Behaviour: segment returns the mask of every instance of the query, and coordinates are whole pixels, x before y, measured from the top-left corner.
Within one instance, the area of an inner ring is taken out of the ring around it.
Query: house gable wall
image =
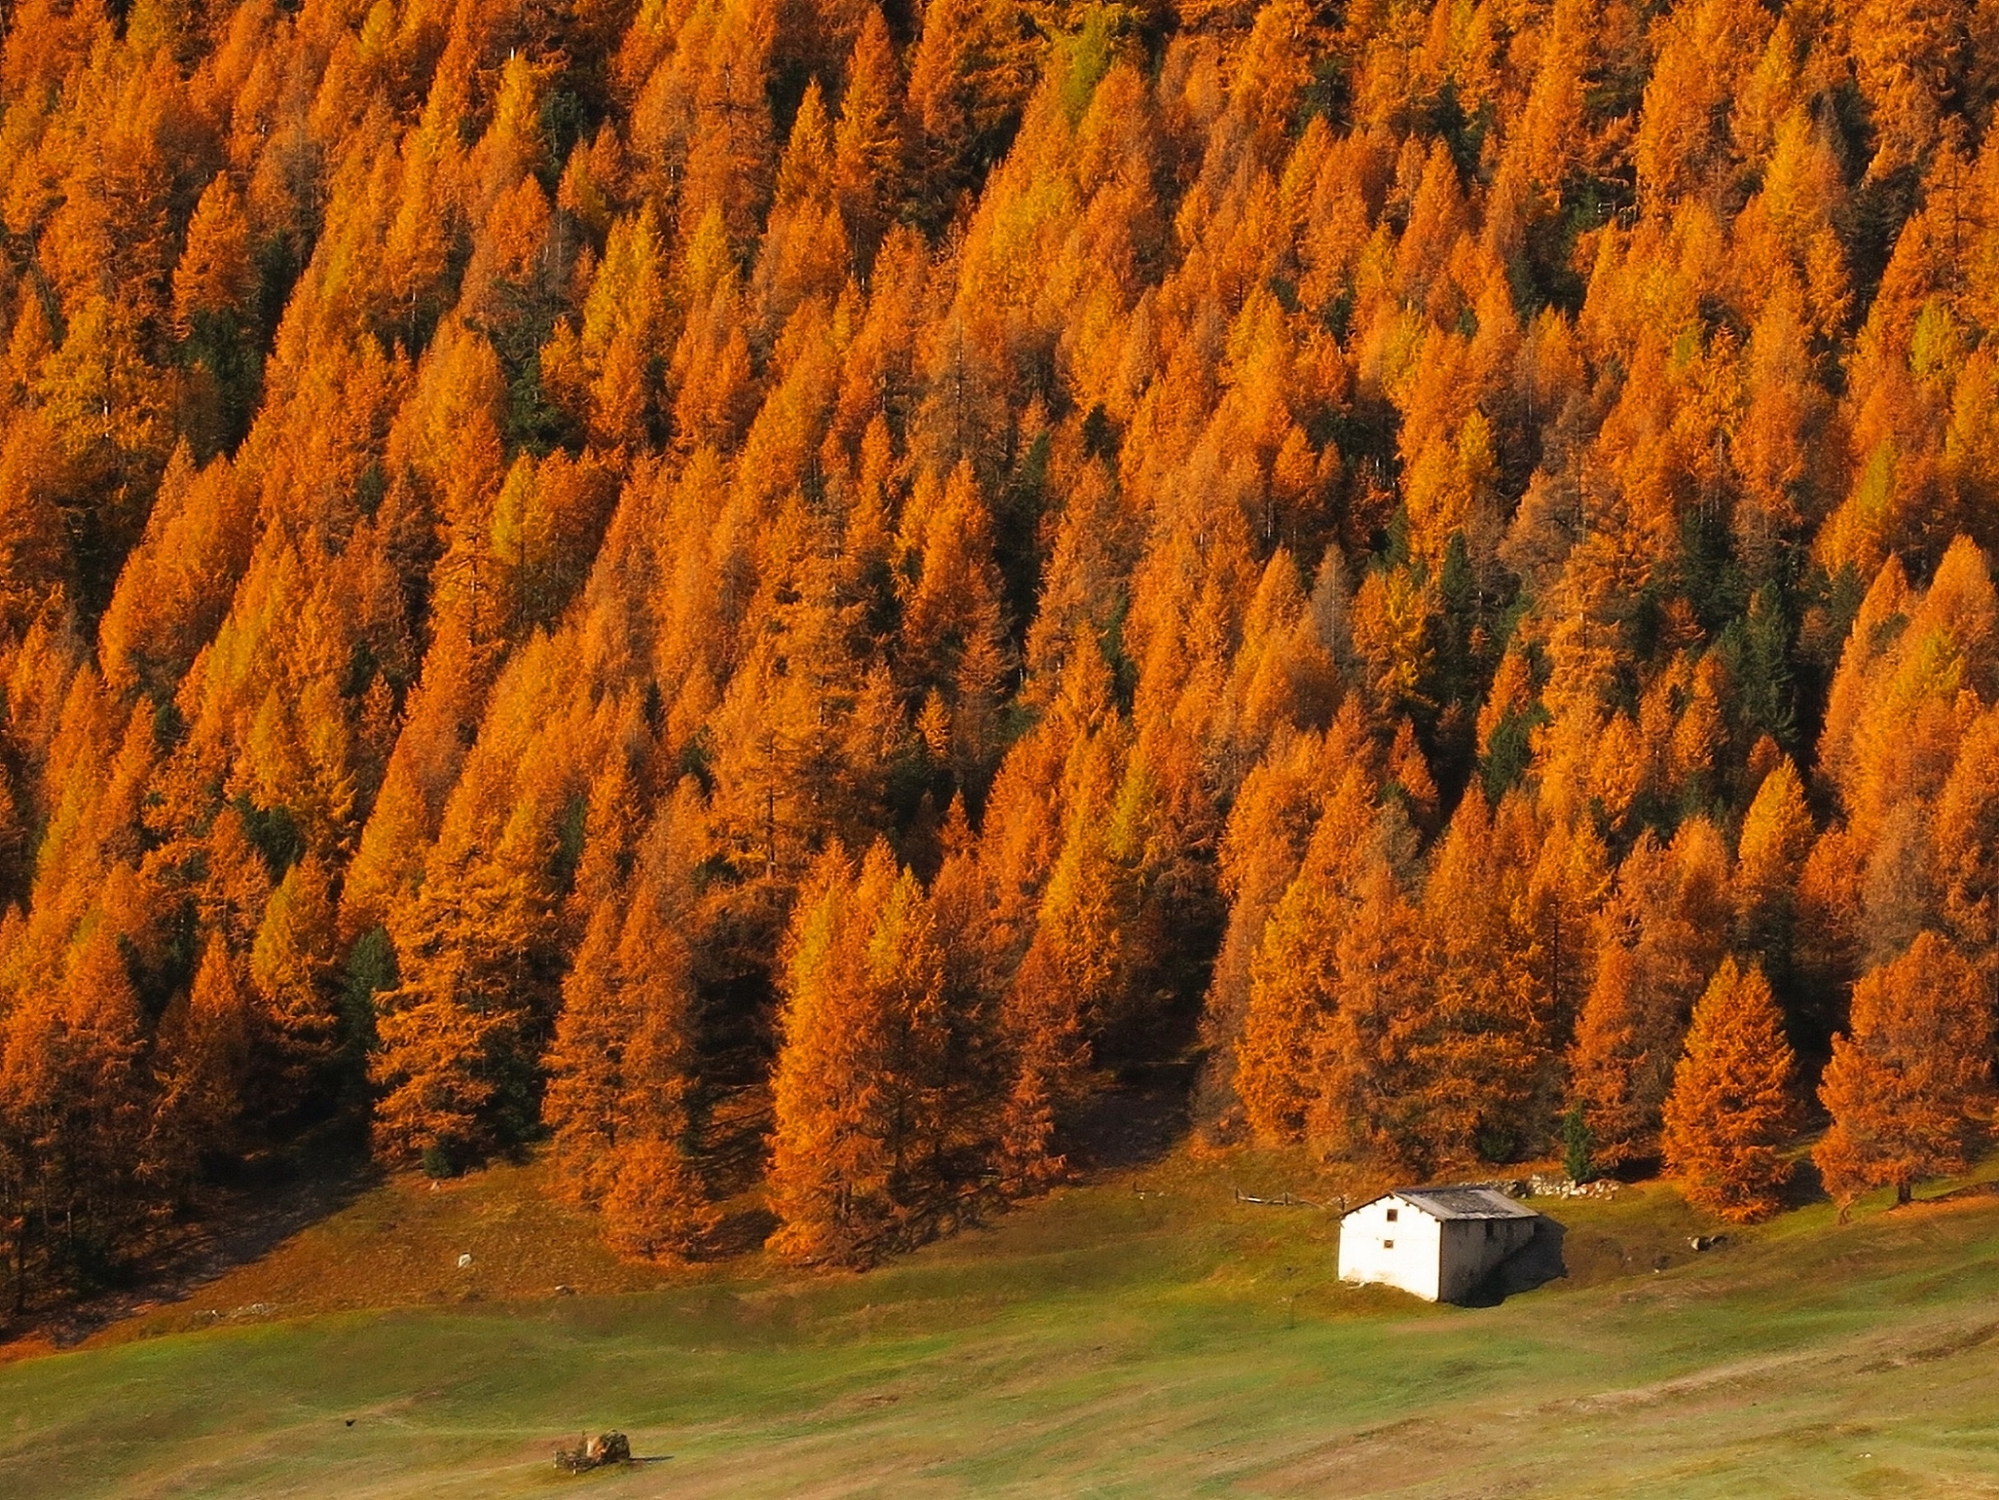
[[[1357,1209],[1342,1220],[1339,1250],[1339,1275],[1343,1281],[1389,1284],[1426,1300],[1439,1300],[1443,1225],[1424,1210],[1391,1195]],[[1398,1216],[1391,1223],[1386,1216],[1391,1210]]]

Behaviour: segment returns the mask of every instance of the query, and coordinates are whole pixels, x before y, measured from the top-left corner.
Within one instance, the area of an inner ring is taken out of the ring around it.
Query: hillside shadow
[[[1563,1247],[1568,1232],[1565,1226],[1544,1215],[1536,1225],[1534,1235],[1526,1245],[1502,1262],[1464,1300],[1463,1305],[1477,1307],[1497,1306],[1511,1296],[1530,1291],[1569,1274]]]
[[[768,1138],[773,1124],[769,1088],[760,1082],[717,1090],[709,1101],[699,1133],[699,1145],[705,1173],[715,1198],[725,1200],[753,1189],[761,1182],[768,1154]]]
[[[754,1207],[726,1213],[701,1248],[699,1258],[703,1260],[726,1260],[754,1253],[761,1249],[780,1224],[777,1216],[765,1207]]]
[[[80,1294],[48,1293],[32,1297],[24,1315],[0,1324],[0,1350],[30,1340],[45,1340],[56,1348],[70,1348],[107,1327],[141,1313],[187,1301],[205,1285],[263,1257],[300,1232],[346,1208],[384,1179],[363,1153],[342,1153],[314,1165],[279,1163],[239,1174],[239,1180],[204,1192],[191,1215],[178,1222],[121,1267],[120,1285]]]
[[[1999,1195],[1999,1180],[1972,1183],[1925,1197],[1912,1199],[1912,1204],[1953,1204]]]
[[[1122,1170],[1149,1165],[1163,1159],[1188,1130],[1192,1080],[1191,1069],[1181,1064],[1134,1065],[1120,1071],[1117,1083],[1093,1095],[1066,1127],[1063,1142],[1074,1165],[1086,1170]]]
[[[1806,1153],[1796,1159],[1790,1176],[1778,1191],[1782,1210],[1788,1212],[1828,1199],[1820,1172],[1810,1154]]]

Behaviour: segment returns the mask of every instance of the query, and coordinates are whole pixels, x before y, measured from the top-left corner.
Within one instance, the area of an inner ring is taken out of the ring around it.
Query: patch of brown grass
[[[414,1172],[394,1176],[333,1213],[299,1230],[262,1255],[174,1298],[141,1308],[88,1341],[97,1345],[238,1322],[347,1310],[430,1304],[531,1300],[563,1294],[598,1295],[649,1290],[703,1274],[700,1268],[673,1268],[621,1260],[603,1245],[596,1216],[561,1202],[551,1190],[549,1163],[497,1166],[456,1179],[432,1180]]]

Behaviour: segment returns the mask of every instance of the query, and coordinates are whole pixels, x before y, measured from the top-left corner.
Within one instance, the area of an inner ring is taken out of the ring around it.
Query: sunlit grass
[[[1693,1256],[1684,1235],[1705,1225],[1663,1184],[1646,1184],[1611,1201],[1546,1204],[1567,1226],[1573,1277],[1486,1309],[1435,1308],[1333,1280],[1334,1212],[1237,1204],[1230,1189],[1246,1173],[1283,1174],[1287,1163],[1173,1161],[1135,1177],[1072,1189],[865,1275],[797,1275],[754,1257],[673,1277],[600,1260],[582,1222],[532,1204],[533,1171],[492,1174],[435,1194],[417,1182],[379,1189],[196,1299],[274,1308],[182,1333],[188,1309],[164,1309],[89,1349],[0,1367],[0,1493],[11,1495],[519,1495],[581,1485],[604,1495],[1295,1494],[1810,1495],[1999,1493],[1999,1197],[1889,1211],[1871,1201],[1845,1227],[1815,1204]],[[546,1466],[555,1442],[616,1424],[657,1464],[566,1482]],[[481,1227],[482,1301],[454,1300],[452,1247]],[[361,1289],[411,1305],[384,1311],[315,1311]],[[581,1294],[545,1295],[558,1275]]]

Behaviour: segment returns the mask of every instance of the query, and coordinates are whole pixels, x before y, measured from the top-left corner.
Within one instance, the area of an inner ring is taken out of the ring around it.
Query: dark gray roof
[[[1535,1212],[1495,1189],[1465,1186],[1439,1186],[1397,1189],[1379,1196],[1398,1198],[1441,1220],[1521,1219],[1539,1217]]]

